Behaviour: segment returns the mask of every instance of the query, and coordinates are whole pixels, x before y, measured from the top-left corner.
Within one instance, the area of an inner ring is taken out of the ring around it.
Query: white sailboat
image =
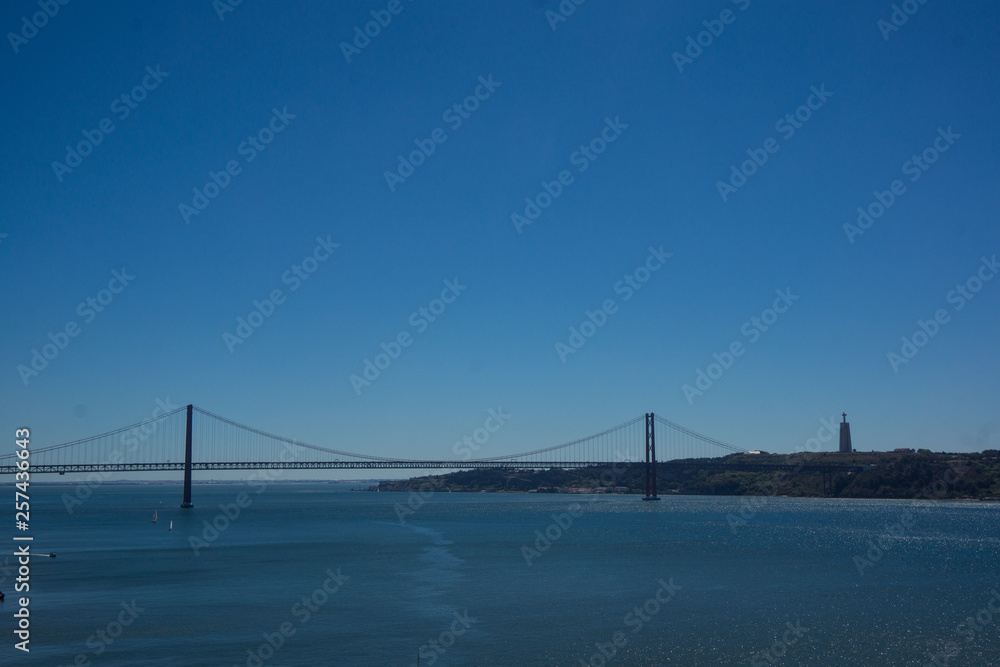
[[[168,532],[172,532],[172,521],[171,519]]]
[[[152,522],[155,523],[157,522],[157,513],[155,509],[154,512]]]

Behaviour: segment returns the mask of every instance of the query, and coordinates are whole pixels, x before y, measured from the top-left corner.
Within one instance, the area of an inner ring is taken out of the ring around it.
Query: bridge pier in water
[[[646,444],[645,493],[644,501],[660,500],[657,494],[657,466],[655,450],[655,438],[654,413],[645,413],[645,424],[646,428],[645,435]]]
[[[180,507],[183,509],[189,509],[194,507],[191,500],[192,462],[192,433],[193,411],[193,405],[189,404],[186,409],[186,427],[185,450],[184,484],[183,489],[183,500]]]

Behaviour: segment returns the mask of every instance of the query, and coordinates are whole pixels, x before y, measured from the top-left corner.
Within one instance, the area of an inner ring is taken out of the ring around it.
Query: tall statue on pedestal
[[[848,422],[846,422],[846,411],[843,415],[843,421],[840,426],[839,452],[844,453],[850,453],[853,451],[850,431],[850,426]]]

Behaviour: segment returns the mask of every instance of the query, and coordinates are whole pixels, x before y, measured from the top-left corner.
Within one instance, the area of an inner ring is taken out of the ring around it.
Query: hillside
[[[923,451],[915,453],[822,453],[813,455],[807,462],[866,466],[865,470],[855,474],[846,473],[834,475],[832,496],[846,498],[881,498],[1000,499],[1000,454],[995,450],[966,454],[934,453]],[[644,464],[621,464],[616,471],[605,468],[561,469],[474,470],[379,483],[381,491],[406,491],[428,489],[474,492],[598,492],[644,493]],[[658,474],[658,490],[660,494],[823,496],[823,482],[820,473],[795,472],[783,473],[773,471],[761,472],[694,470],[677,471],[662,467]],[[725,458],[725,462],[743,462],[796,465],[803,461],[802,456],[764,454],[756,455],[736,454]]]

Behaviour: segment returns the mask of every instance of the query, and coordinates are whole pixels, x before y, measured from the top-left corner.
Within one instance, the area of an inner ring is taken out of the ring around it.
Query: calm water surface
[[[13,572],[5,568],[2,664],[85,665],[412,665],[422,651],[421,665],[695,665],[763,664],[924,665],[939,652],[939,665],[1000,665],[1000,616],[989,611],[1000,603],[1000,504],[766,498],[742,526],[729,520],[742,509],[739,498],[676,497],[649,504],[632,495],[615,497],[436,493],[401,523],[395,507],[409,501],[406,494],[352,492],[333,484],[256,486],[238,485],[195,486],[193,511],[179,510],[180,486],[104,486],[69,515],[59,497],[74,487],[32,486],[34,550],[59,554],[31,562],[31,656],[12,650]],[[251,501],[233,521],[222,517],[218,506],[234,503],[241,492]],[[205,533],[205,520],[223,529]]]

